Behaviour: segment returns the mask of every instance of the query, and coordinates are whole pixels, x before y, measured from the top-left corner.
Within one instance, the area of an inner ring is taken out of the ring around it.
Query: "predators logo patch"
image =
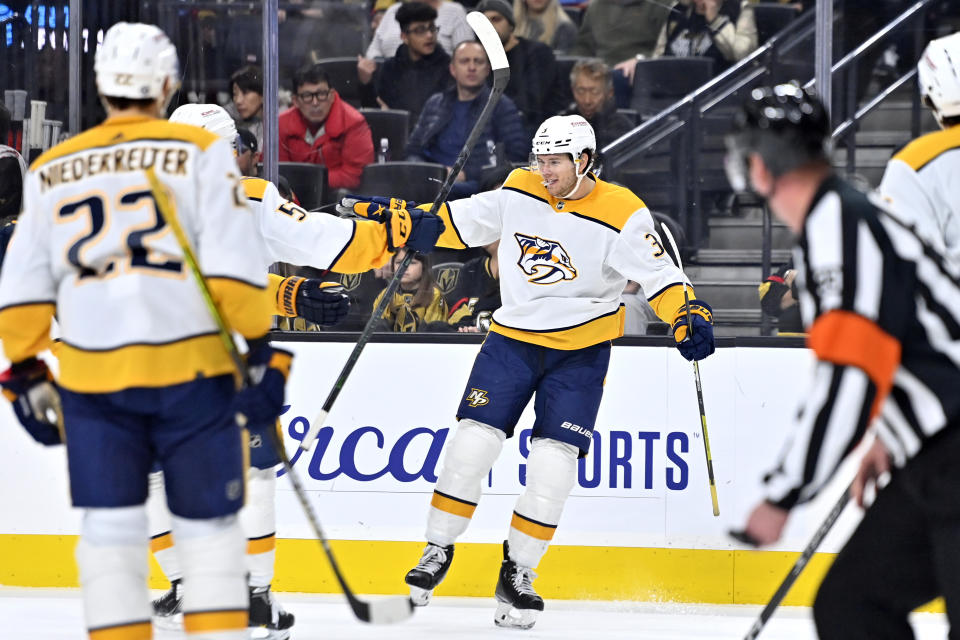
[[[515,233],[515,237],[520,247],[521,255],[518,264],[525,274],[531,276],[527,281],[537,284],[551,284],[565,280],[574,280],[577,276],[577,270],[573,265],[570,257],[559,242],[534,236]]]
[[[466,399],[470,406],[474,408],[480,407],[489,403],[489,398],[486,391],[474,388],[471,389]]]
[[[357,288],[360,284],[362,280],[363,274],[340,274],[340,283],[347,291],[351,291]]]

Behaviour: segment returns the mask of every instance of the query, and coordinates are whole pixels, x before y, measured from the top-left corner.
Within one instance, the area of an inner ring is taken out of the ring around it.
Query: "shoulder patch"
[[[921,136],[908,144],[894,155],[893,158],[904,162],[910,166],[914,171],[918,171],[941,154],[951,150],[960,148],[960,126],[955,126],[948,129],[934,132]]]
[[[242,184],[247,198],[252,200],[261,201],[270,183],[266,180],[254,177],[244,177],[242,180]]]

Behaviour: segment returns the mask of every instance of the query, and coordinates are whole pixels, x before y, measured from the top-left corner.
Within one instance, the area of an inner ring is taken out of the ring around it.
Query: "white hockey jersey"
[[[960,162],[960,125],[932,133],[917,138],[893,156],[888,163],[878,191],[895,213],[901,218],[915,225],[918,234],[946,251],[947,255],[955,258],[960,257]]]
[[[500,239],[498,254],[502,307],[494,312],[491,330],[514,339],[556,349],[579,349],[623,335],[624,311],[621,295],[628,280],[640,283],[657,315],[671,324],[683,307],[682,272],[672,263],[654,229],[652,216],[642,201],[629,190],[598,180],[589,195],[576,201],[553,198],[543,186],[539,175],[523,168],[512,172],[501,189],[446,203],[439,212],[447,227],[437,246],[456,248],[487,245]]]
[[[245,199],[229,146],[215,135],[196,127],[142,117],[112,119],[49,150],[32,165],[25,185],[24,210],[11,241],[0,279],[0,334],[6,354],[14,363],[35,355],[50,345],[50,323],[55,311],[62,340],[56,351],[60,366],[60,384],[77,392],[102,393],[133,387],[169,386],[204,376],[232,373],[233,366],[177,243],[157,209],[144,172],[150,166],[171,194],[177,215],[228,324],[247,338],[262,337],[270,327],[271,307],[266,288],[266,272],[252,212]]]

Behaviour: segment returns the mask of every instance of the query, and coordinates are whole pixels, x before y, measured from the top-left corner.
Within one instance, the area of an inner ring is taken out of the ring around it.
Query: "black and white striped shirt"
[[[875,416],[878,433],[899,467],[916,454],[937,432],[960,423],[960,269],[917,236],[913,227],[883,208],[881,201],[860,192],[833,175],[823,182],[814,198],[794,254],[802,315],[809,334],[808,345],[817,356],[816,371],[797,420],[797,428],[777,468],[766,477],[768,500],[786,509],[812,498],[829,479],[843,458],[857,445]]]

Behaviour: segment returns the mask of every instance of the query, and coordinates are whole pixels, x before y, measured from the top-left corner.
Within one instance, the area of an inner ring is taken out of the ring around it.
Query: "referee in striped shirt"
[[[948,617],[960,627],[960,404],[960,270],[875,199],[856,190],[835,175],[828,160],[829,120],[819,100],[793,83],[753,90],[728,137],[728,173],[735,190],[751,188],[798,237],[794,253],[802,317],[818,364],[785,454],[765,478],[766,498],[750,514],[745,533],[760,545],[778,541],[791,508],[814,497],[872,425],[879,437],[862,462],[852,492],[861,507],[864,486],[892,468],[892,480],[880,492],[823,580],[814,605],[814,617],[820,639],[864,640],[914,638],[907,616],[913,609],[941,595],[946,598]]]

